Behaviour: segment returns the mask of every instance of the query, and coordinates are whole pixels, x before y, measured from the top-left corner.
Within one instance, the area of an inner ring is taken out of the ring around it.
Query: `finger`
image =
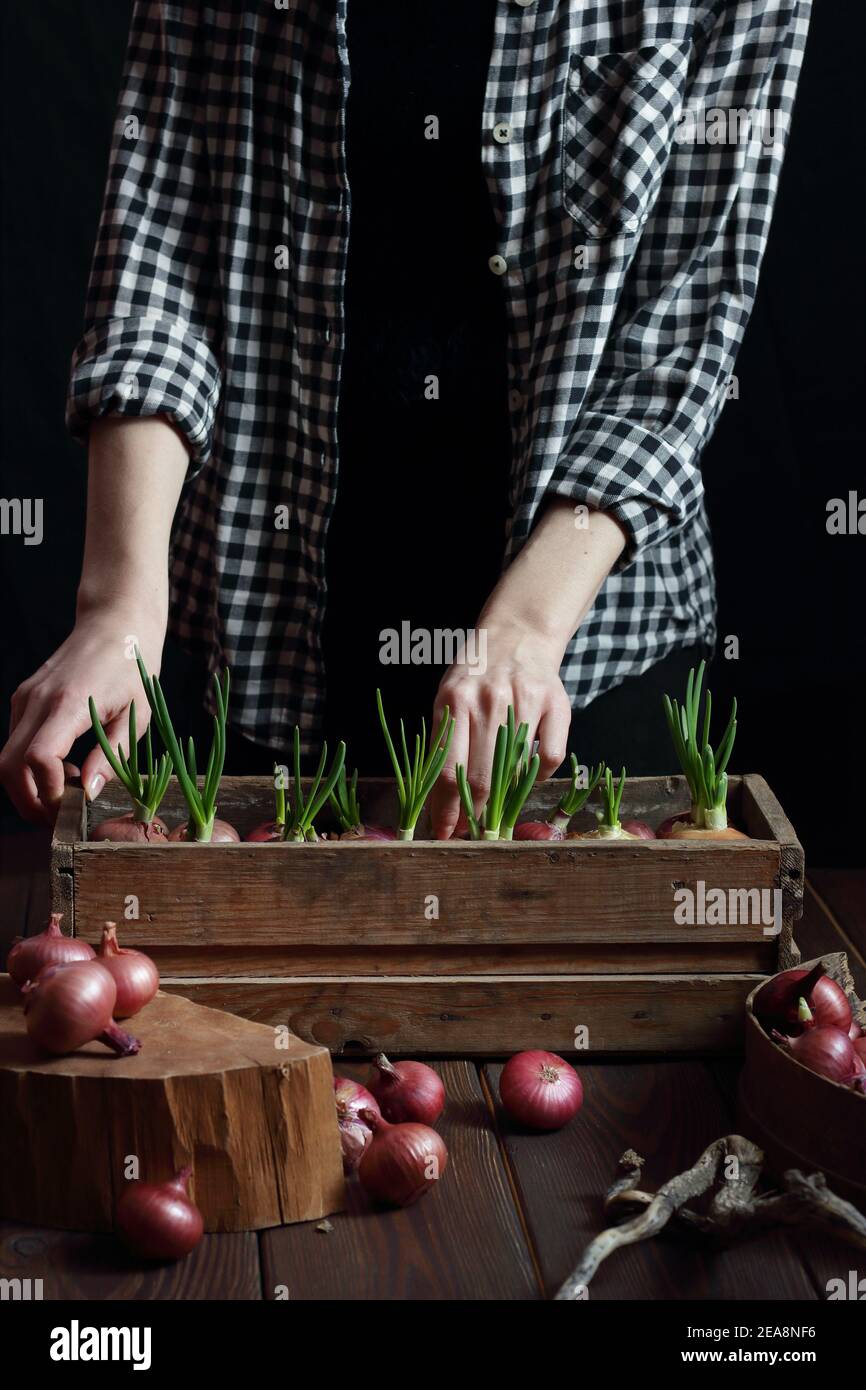
[[[479,711],[474,713],[470,719],[470,744],[468,757],[467,776],[472,794],[476,815],[480,814],[488,798],[498,726],[484,713]]]
[[[91,725],[87,708],[82,709],[79,702],[61,698],[48,718],[43,720],[25,751],[24,758],[34,778],[42,805],[50,814],[54,814],[62,797],[65,781],[63,764],[74,742]]]
[[[27,821],[38,823],[47,822],[50,818],[40,801],[35,781],[27,763],[26,750],[39,729],[43,716],[36,704],[32,703],[29,709],[24,712],[17,726],[0,753],[0,780],[19,815]]]
[[[567,744],[572,712],[567,700],[557,700],[545,710],[538,726],[539,759],[539,780],[545,780],[554,774],[564,761],[567,751]]]
[[[465,767],[469,745],[469,718],[465,707],[458,706],[456,710],[451,710],[455,718],[455,725],[448,756],[431,795],[430,808],[434,839],[448,839],[453,835],[460,819],[460,801],[456,778],[456,766],[462,763]],[[441,711],[434,707],[434,721],[441,716]]]
[[[105,785],[113,779],[115,775],[98,742],[95,747],[88,753],[82,765],[81,782],[88,800],[95,801]],[[128,742],[129,708],[128,705],[103,726],[110,746],[116,750],[119,744],[123,746],[125,753],[129,751],[126,746]],[[139,728],[137,732],[142,733],[144,728]]]

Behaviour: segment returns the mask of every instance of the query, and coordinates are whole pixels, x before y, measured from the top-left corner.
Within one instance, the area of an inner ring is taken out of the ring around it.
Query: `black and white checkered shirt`
[[[502,276],[507,301],[513,461],[507,559],[523,545],[547,498],[555,495],[610,512],[626,530],[629,546],[566,652],[561,676],[576,707],[682,645],[714,640],[714,583],[699,458],[720,411],[756,289],[808,25],[810,0],[697,0],[677,5],[615,0],[499,0],[481,135],[481,156],[500,232],[499,252],[477,274]],[[70,430],[83,439],[91,419],[110,413],[171,416],[191,451],[190,477],[177,519],[173,561],[173,628],[187,645],[232,668],[236,727],[259,742],[280,746],[297,721],[311,743],[325,702],[320,640],[325,600],[325,538],[337,481],[336,421],[344,331],[343,295],[351,208],[345,169],[345,111],[349,80],[345,0],[270,0],[214,4],[140,0],[135,9],[82,340],[74,355],[68,410]]]

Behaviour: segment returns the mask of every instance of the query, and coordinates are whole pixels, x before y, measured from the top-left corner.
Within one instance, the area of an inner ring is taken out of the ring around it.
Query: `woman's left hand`
[[[514,707],[516,725],[528,723],[528,748],[538,739],[540,781],[552,775],[565,759],[572,709],[559,675],[562,647],[518,624],[506,626],[487,625],[478,629],[486,645],[485,658],[474,665],[457,663],[447,671],[438,688],[432,727],[436,728],[447,704],[456,721],[448,758],[430,799],[433,833],[437,839],[446,839],[465,827],[456,780],[456,766],[464,765],[477,813],[487,800],[496,737],[499,725],[505,722],[509,703]]]

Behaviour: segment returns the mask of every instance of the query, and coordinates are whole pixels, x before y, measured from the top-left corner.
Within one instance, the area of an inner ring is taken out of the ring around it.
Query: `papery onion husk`
[[[377,1115],[380,1113],[378,1102],[368,1089],[349,1078],[334,1075],[335,1102],[340,1133],[344,1172],[348,1174],[356,1169],[372,1138],[372,1130],[360,1117],[360,1112],[366,1109]]]
[[[51,965],[93,960],[95,953],[91,946],[78,938],[63,936],[60,927],[63,913],[51,913],[48,926],[41,932],[31,937],[17,938],[8,953],[6,968],[14,983],[20,987],[28,980],[34,980],[41,970]]]
[[[163,844],[168,837],[165,823],[158,816],[149,821],[142,821],[131,812],[121,816],[101,821],[90,829],[87,836],[90,841],[105,841],[150,844]]]

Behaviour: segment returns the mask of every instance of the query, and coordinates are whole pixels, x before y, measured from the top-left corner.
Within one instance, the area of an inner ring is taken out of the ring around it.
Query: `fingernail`
[[[105,784],[105,780],[104,776],[100,774],[96,774],[90,780],[86,788],[87,796],[90,801],[94,801],[98,796]]]

